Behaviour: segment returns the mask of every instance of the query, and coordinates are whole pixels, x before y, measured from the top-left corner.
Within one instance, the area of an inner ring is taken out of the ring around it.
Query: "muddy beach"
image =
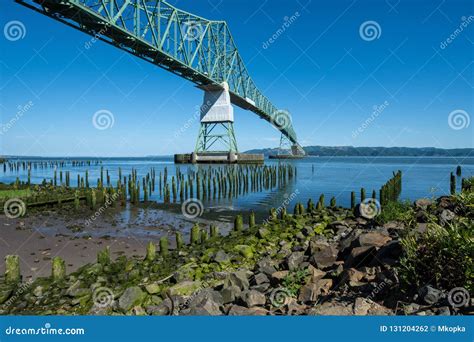
[[[146,244],[150,241],[157,243],[160,238],[167,235],[171,237],[178,231],[182,233],[185,240],[189,240],[190,231],[195,221],[205,226],[217,222],[223,235],[230,230],[231,225],[226,212],[220,212],[204,213],[202,217],[190,220],[182,215],[179,206],[165,210],[154,204],[140,207],[110,208],[98,215],[86,208],[82,208],[79,212],[75,212],[71,206],[66,204],[61,208],[41,208],[29,210],[26,216],[13,219],[0,215],[0,259],[4,259],[6,255],[16,254],[20,256],[21,267],[24,280],[34,279],[51,274],[51,259],[57,255],[65,260],[68,272],[72,272],[88,263],[96,262],[98,252],[109,245],[112,257],[117,257],[123,255],[129,257],[143,257],[146,252]],[[0,263],[0,275],[5,271],[5,264]],[[174,239],[170,239],[170,248],[174,248]]]

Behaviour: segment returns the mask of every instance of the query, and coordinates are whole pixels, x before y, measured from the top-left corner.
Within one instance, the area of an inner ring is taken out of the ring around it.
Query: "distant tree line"
[[[303,148],[308,156],[319,156],[323,157],[328,156],[380,156],[407,156],[420,157],[418,156],[435,157],[442,156],[447,157],[474,156],[474,148],[445,149],[430,147],[415,148],[407,147],[364,147],[342,146],[307,146]],[[262,153],[266,155],[278,154],[278,149],[269,149],[258,149],[247,151],[249,153]]]

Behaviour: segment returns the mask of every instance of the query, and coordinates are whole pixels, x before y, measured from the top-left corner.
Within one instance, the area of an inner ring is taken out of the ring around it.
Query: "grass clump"
[[[411,227],[415,226],[416,222],[415,211],[413,207],[409,201],[402,202],[396,201],[391,201],[382,206],[380,214],[376,218],[376,222],[381,225],[393,221],[399,221],[404,223],[406,227]]]
[[[423,233],[419,235],[410,235],[401,240],[404,251],[404,255],[401,259],[399,271],[402,283],[407,287],[413,288],[413,284],[418,288],[428,284],[440,289],[448,291],[456,287],[465,287],[471,294],[474,290],[473,282],[474,276],[474,223],[470,220],[459,220],[459,221],[442,226],[436,223],[432,223],[428,225],[428,229]]]

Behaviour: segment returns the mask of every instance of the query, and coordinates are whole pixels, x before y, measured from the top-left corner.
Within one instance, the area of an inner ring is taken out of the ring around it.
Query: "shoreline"
[[[179,214],[155,208],[126,208],[126,212],[121,208],[108,208],[104,214],[100,215],[89,226],[86,222],[94,212],[90,210],[84,209],[79,213],[75,213],[71,205],[63,205],[63,208],[50,208],[42,210],[31,211],[26,217],[10,219],[2,215],[0,221],[0,260],[4,260],[7,255],[20,255],[22,274],[26,280],[51,275],[51,259],[55,256],[59,256],[65,260],[68,272],[73,272],[86,264],[95,262],[97,253],[106,246],[110,246],[114,258],[123,255],[127,257],[144,257],[148,241],[158,243],[162,236],[172,236],[176,231],[180,231],[185,239],[189,240],[191,229],[194,223]],[[193,220],[209,226],[216,221],[203,218]],[[230,229],[230,223],[218,222],[225,233]],[[5,264],[0,262],[0,274],[5,273]],[[175,248],[175,242],[170,240],[170,248]]]
[[[437,246],[428,251],[421,241],[416,250],[417,256],[408,260],[405,239],[430,239],[430,224],[440,229],[454,225],[460,229],[473,229],[465,225],[466,219],[472,223],[472,188],[467,188],[465,195],[447,196],[435,200],[421,199],[411,205],[394,202],[388,205],[381,217],[374,216],[359,205],[353,210],[324,204],[324,199],[316,204],[309,200],[306,207],[299,202],[291,215],[284,209],[270,213],[269,221],[257,225],[251,215],[244,220],[240,214],[235,217],[233,228],[228,235],[209,235],[207,228],[194,224],[190,245],[186,241],[176,249],[170,249],[172,242],[168,237],[160,238],[158,250],[156,242],[151,242],[136,255],[114,257],[114,247],[103,244],[92,262],[71,273],[65,266],[62,258],[53,259],[53,276],[38,278],[33,282],[23,283],[21,293],[12,289],[8,282],[0,283],[0,300],[7,304],[0,304],[0,314],[69,315],[346,315],[432,315],[473,314],[474,301],[467,299],[463,306],[453,305],[450,296],[452,286],[463,287],[463,292],[472,287],[472,280],[463,280],[463,271],[459,267],[471,267],[456,259],[449,259],[450,266],[442,259]],[[430,284],[431,274],[440,265],[450,268],[440,282]],[[452,253],[457,253],[464,248],[468,254],[473,241],[453,249]],[[435,242],[441,245],[451,238],[448,234]],[[15,258],[9,257],[10,267],[14,268]],[[413,265],[406,269],[399,268],[408,262]],[[420,268],[414,274],[410,273],[411,267]]]

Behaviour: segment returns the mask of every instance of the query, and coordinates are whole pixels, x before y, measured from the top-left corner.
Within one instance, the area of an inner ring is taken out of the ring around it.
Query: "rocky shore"
[[[0,314],[65,315],[87,314],[92,315],[444,315],[473,314],[473,273],[472,269],[474,196],[471,190],[459,195],[439,198],[435,200],[421,199],[412,204],[391,203],[376,216],[364,217],[358,205],[355,209],[297,204],[293,214],[287,214],[285,210],[273,211],[263,224],[255,224],[251,216],[245,225],[240,217],[236,218],[234,228],[229,235],[221,236],[201,225],[199,229],[199,241],[171,250],[163,239],[158,250],[153,242],[148,245],[145,258],[120,256],[112,261],[109,248],[102,250],[97,256],[97,262],[86,265],[66,276],[62,259],[53,260],[53,276],[21,283],[8,266],[6,276],[0,280]],[[436,244],[450,243],[454,251],[447,251]]]

